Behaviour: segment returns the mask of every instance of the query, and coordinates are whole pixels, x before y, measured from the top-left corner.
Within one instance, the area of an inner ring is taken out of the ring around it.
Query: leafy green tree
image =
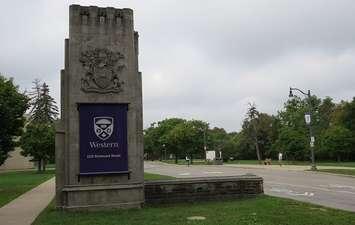
[[[158,158],[162,159],[164,154],[175,154],[176,164],[179,155],[176,146],[172,145],[167,138],[168,133],[177,125],[186,121],[184,119],[176,118],[170,118],[158,122],[152,123],[150,127],[144,130],[144,150],[147,155],[149,159],[156,159]]]
[[[26,132],[22,136],[20,140],[22,150],[21,154],[25,156],[31,156],[33,161],[37,162],[38,171],[40,172],[41,170],[45,171],[46,167],[46,162],[54,158],[55,146],[55,130],[53,124],[47,123],[30,123],[26,128]]]
[[[192,164],[194,156],[201,158],[205,156],[204,147],[204,133],[207,128],[208,130],[208,124],[202,121],[198,120],[191,120],[189,121],[185,121],[176,125],[167,135],[166,138],[168,146],[172,149],[173,154],[180,156],[185,155],[190,157]]]
[[[227,140],[229,139],[228,134],[223,128],[214,127],[214,128],[208,130],[206,135],[207,145],[208,150],[213,150],[217,151],[221,150],[221,149]]]
[[[308,139],[306,135],[302,132],[296,129],[295,129],[288,127],[284,127],[280,129],[279,136],[275,143],[274,142],[273,149],[277,152],[282,152],[285,158],[289,160],[305,160],[307,157],[309,160],[309,155],[307,150],[305,147],[308,142]]]
[[[307,102],[303,101],[302,99],[298,97],[293,97],[295,98],[290,99],[284,104],[284,108],[280,111],[278,113],[278,117],[280,121],[280,127],[289,127],[294,129],[303,130],[307,130],[307,129],[304,118],[305,113],[309,110],[308,109]]]
[[[344,127],[340,126],[333,126],[329,128],[323,133],[321,140],[322,140],[322,150],[327,152],[330,158],[335,158],[338,162],[345,159],[348,159],[352,149],[352,146],[354,143],[352,132],[348,129]]]
[[[153,160],[159,157],[161,153],[157,153],[156,148],[158,138],[156,130],[153,123],[152,125],[148,128],[144,130],[144,148],[145,158],[147,159],[151,159]]]
[[[316,151],[319,151],[320,147],[319,141],[319,137],[322,131],[322,127],[321,125],[322,121],[321,112],[325,111],[326,107],[321,108],[322,100],[312,95],[310,99],[306,98],[302,99],[296,96],[285,103],[283,110],[279,111],[278,116],[280,130],[278,139],[274,142],[273,149],[275,151],[286,151],[285,153],[292,159],[300,160],[309,159],[309,154],[310,150],[309,141],[310,140],[309,133],[309,128],[305,122],[305,114],[311,111],[311,120],[313,130],[313,134],[316,138]],[[325,127],[328,126],[329,121],[325,118],[323,123]],[[291,143],[288,142],[294,138],[296,139]],[[302,142],[305,145],[301,146]]]
[[[355,97],[354,97],[351,102],[342,101],[337,105],[332,117],[332,123],[335,125],[341,126],[349,130],[352,134],[352,141],[353,139],[351,150],[349,154],[349,160],[355,160]]]
[[[193,148],[192,154],[191,156],[191,160],[195,157],[201,158],[205,158],[204,139],[204,135],[205,135],[207,131],[208,133],[209,125],[208,123],[201,120],[197,120],[193,119],[186,122],[192,127],[193,131],[193,137],[194,139],[192,148]]]
[[[320,117],[319,125],[320,133],[325,131],[325,130],[329,128],[332,122],[332,117],[336,109],[336,104],[334,103],[332,98],[328,97],[326,97],[326,98],[322,100],[322,102],[319,107],[319,119]]]
[[[236,143],[236,151],[235,156],[236,154],[236,159],[255,159],[255,147],[254,142],[253,142],[245,131],[246,130],[243,130],[237,134],[234,138],[234,140]]]
[[[237,148],[238,150],[237,141],[237,135],[239,134],[228,134],[223,144],[220,149],[222,151],[222,155],[223,161],[228,161],[231,159],[233,160],[238,158],[238,153]]]
[[[25,120],[24,115],[25,112],[28,107],[28,98],[23,94],[19,92],[18,87],[13,84],[13,79],[7,79],[0,74],[0,165],[2,165],[9,156],[9,152],[13,150],[16,145],[17,145],[16,138],[21,135]]]
[[[183,123],[178,124],[171,130],[170,130],[166,137],[167,143],[169,144],[169,148],[171,152],[175,155],[176,163],[178,158],[179,157],[189,155],[193,152],[192,144],[194,140],[193,139],[193,133],[194,133],[192,128],[186,121]]]

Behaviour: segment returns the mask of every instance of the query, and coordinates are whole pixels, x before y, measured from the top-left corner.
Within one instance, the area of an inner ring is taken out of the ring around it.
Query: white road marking
[[[355,187],[353,186],[343,185],[333,184],[330,184],[326,185],[318,185],[322,187],[334,188],[349,189],[355,190]]]
[[[293,191],[294,190],[283,189],[271,188],[270,191],[281,193],[283,193],[293,196],[305,196],[310,197],[314,196],[314,193],[310,192],[306,192],[302,193]]]
[[[202,172],[205,174],[222,174],[225,172],[214,171],[210,171],[212,172]]]
[[[266,184],[283,186],[282,185],[288,186],[299,187],[303,188],[319,190],[328,192],[343,193],[355,195],[355,192],[346,191],[342,190],[337,190],[326,188],[316,187],[304,185],[298,185],[285,183],[271,182],[263,182]],[[321,186],[320,184],[319,186]],[[328,185],[327,187],[329,187]]]
[[[185,176],[190,175],[190,173],[182,173],[180,174],[177,175]]]

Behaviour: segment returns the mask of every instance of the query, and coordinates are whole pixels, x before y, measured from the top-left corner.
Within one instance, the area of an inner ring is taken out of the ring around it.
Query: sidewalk
[[[0,225],[30,225],[41,212],[51,201],[55,195],[55,178],[51,178],[51,179],[43,183],[31,190],[25,193],[9,203],[4,206],[0,208]]]

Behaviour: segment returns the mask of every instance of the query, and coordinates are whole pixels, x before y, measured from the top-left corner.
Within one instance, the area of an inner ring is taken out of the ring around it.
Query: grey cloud
[[[353,75],[355,68],[355,31],[354,27],[355,15],[355,2],[351,0],[297,0],[240,0],[236,1],[226,0],[217,1],[211,0],[180,1],[176,0],[124,1],[56,1],[41,0],[37,1],[7,1],[2,4],[2,8],[15,10],[3,10],[0,19],[1,34],[0,39],[0,72],[14,77],[16,82],[23,88],[30,88],[32,80],[37,77],[48,82],[55,97],[59,102],[59,70],[63,67],[64,41],[68,34],[68,4],[111,6],[121,8],[127,7],[135,9],[136,30],[140,31],[140,69],[143,73],[144,107],[144,122],[146,126],[154,121],[173,116],[208,120],[212,126],[223,127],[230,131],[239,129],[249,101],[254,101],[260,110],[270,113],[276,113],[287,99],[288,86],[310,89],[320,97],[330,96],[337,100],[350,99],[355,95],[355,79]]]

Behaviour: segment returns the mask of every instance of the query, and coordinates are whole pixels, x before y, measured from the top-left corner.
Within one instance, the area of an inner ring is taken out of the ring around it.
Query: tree
[[[30,123],[26,128],[26,132],[22,136],[20,140],[21,146],[23,150],[21,154],[25,156],[31,156],[33,160],[37,162],[38,173],[42,170],[45,171],[46,167],[46,162],[47,162],[54,157],[55,147],[55,130],[53,124],[49,123]]]
[[[33,83],[34,85],[33,90],[34,90],[31,94],[31,116],[30,121],[36,123],[52,123],[56,120],[59,113],[58,108],[54,99],[50,96],[49,91],[50,93],[48,85],[44,82],[44,83],[40,85],[39,81],[37,78]]]
[[[235,160],[238,156],[237,145],[236,138],[238,134],[228,134],[223,144],[220,148],[221,152],[222,150],[222,155],[223,161],[227,161],[231,159]]]
[[[309,156],[306,146],[308,142],[308,139],[306,135],[302,132],[298,130],[294,129],[290,127],[284,127],[280,129],[278,138],[274,144],[273,145],[273,149],[277,152],[283,152],[284,156],[288,159],[293,160],[305,160],[307,157],[309,160]]]
[[[302,99],[296,96],[286,102],[284,106],[283,110],[279,111],[277,118],[279,121],[279,125],[280,129],[279,134],[277,141],[273,145],[274,151],[286,151],[285,153],[292,159],[300,160],[309,159],[309,154],[310,150],[309,143],[310,138],[309,135],[309,128],[305,122],[305,114],[311,110],[311,119],[312,123],[313,133],[316,138],[316,150],[320,150],[319,137],[322,131],[321,120],[321,116],[320,112],[325,110],[321,109],[321,105],[322,101],[314,95],[309,98]],[[327,127],[327,118],[324,123]],[[294,140],[291,138],[295,138]]]
[[[198,120],[191,120],[189,121],[185,121],[176,125],[166,136],[166,140],[169,147],[172,151],[175,156],[180,156],[184,155],[190,158],[192,164],[194,156],[200,157],[204,157],[205,152],[203,147],[204,145],[203,133],[208,129],[208,123]]]
[[[249,104],[248,113],[247,111],[247,116],[243,122],[242,129],[242,134],[244,140],[244,146],[254,146],[257,158],[260,164],[262,159],[265,155],[270,157],[271,151],[271,145],[275,138],[278,127],[273,125],[276,125],[275,121],[275,117],[269,115],[265,113],[260,113],[256,108],[255,104]],[[245,142],[250,142],[246,144]]]
[[[246,132],[247,131],[243,130],[237,134],[234,138],[234,140],[236,143],[236,154],[235,154],[237,159],[255,159],[255,147],[253,142]]]
[[[227,132],[222,128],[215,127],[213,128],[208,130],[206,136],[208,149],[211,150],[219,151],[225,143],[229,138]]]
[[[177,125],[186,121],[184,119],[176,118],[171,118],[160,121],[152,123],[150,127],[144,130],[144,150],[148,157],[148,158],[152,159],[163,158],[163,154],[174,154],[175,156],[176,164],[179,155],[176,146],[172,145],[167,138],[168,133]]]
[[[28,107],[28,98],[23,94],[19,92],[18,87],[13,84],[13,79],[7,79],[0,74],[0,165],[2,165],[9,156],[9,152],[13,150],[17,143],[16,138],[21,135],[25,120],[24,115],[25,112]]]
[[[344,127],[335,125],[331,127],[326,130],[322,136],[321,141],[322,139],[322,150],[327,152],[328,156],[332,158],[336,158],[338,162],[347,158],[352,149],[352,146],[354,142],[352,134],[350,130]]]
[[[261,157],[259,145],[258,134],[258,129],[257,129],[259,121],[259,111],[257,111],[255,104],[251,103],[249,103],[249,109],[248,107],[247,117],[244,122],[245,127],[242,128],[249,131],[248,132],[248,133],[253,140],[254,142],[256,152],[257,160],[258,160],[260,164],[262,159]]]
[[[54,128],[54,122],[57,118],[58,114],[58,108],[56,105],[56,103],[49,93],[49,88],[46,83],[40,84],[40,81],[36,79],[33,83],[34,85],[33,90],[30,94],[31,100],[31,114],[30,121],[26,127],[24,135],[21,138],[21,146],[23,150],[21,153],[25,156],[31,156],[34,161],[37,161],[38,171],[45,170],[47,161],[54,158],[55,135]]]
[[[39,101],[41,94],[41,82],[40,80],[36,78],[32,83],[33,84],[32,91],[29,92],[28,95],[30,99],[30,104],[31,108],[30,110],[30,114],[33,114],[35,110],[39,108]]]
[[[320,132],[322,132],[329,128],[330,124],[331,126],[332,117],[336,109],[336,106],[334,102],[333,104],[333,99],[329,97],[326,97],[326,98],[322,100],[322,102],[319,107],[319,115],[320,119],[319,124]]]
[[[197,120],[193,119],[186,122],[191,126],[191,127],[193,131],[193,139],[192,146],[193,150],[191,156],[191,164],[194,157],[203,158],[205,158],[205,150],[204,148],[206,131],[208,133],[209,125],[208,123],[201,120]]]

